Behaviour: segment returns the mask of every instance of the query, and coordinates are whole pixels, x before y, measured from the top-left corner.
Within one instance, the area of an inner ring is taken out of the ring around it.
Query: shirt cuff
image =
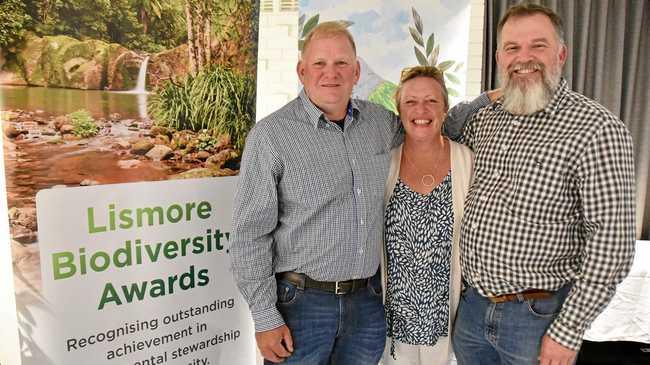
[[[270,308],[252,313],[252,317],[254,322],[256,332],[261,332],[271,330],[279,327],[285,324],[283,317],[275,307]]]
[[[550,337],[556,342],[565,347],[577,352],[580,348],[584,335],[584,331],[577,331],[568,327],[564,326],[561,322],[558,317],[550,326],[546,333]]]

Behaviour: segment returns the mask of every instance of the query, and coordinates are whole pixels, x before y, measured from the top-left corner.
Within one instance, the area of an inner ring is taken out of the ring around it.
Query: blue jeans
[[[294,345],[294,353],[282,363],[285,364],[316,365],[377,365],[385,347],[386,329],[381,287],[379,275],[375,275],[369,282],[368,287],[359,289],[350,294],[339,295],[315,289],[299,289],[294,285],[284,280],[277,280],[278,301],[277,306],[291,332]],[[273,364],[266,360],[264,364]]]
[[[459,365],[481,365],[502,364],[507,365],[538,364],[541,340],[547,329],[558,313],[570,289],[570,285],[565,285],[549,298],[541,299],[525,299],[496,304],[479,294],[476,289],[470,287],[462,292],[452,340],[453,346]]]

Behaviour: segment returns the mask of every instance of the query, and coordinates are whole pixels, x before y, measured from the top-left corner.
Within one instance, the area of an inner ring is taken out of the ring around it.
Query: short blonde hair
[[[339,21],[328,21],[319,24],[306,36],[301,53],[301,57],[303,55],[308,46],[314,38],[332,38],[338,36],[343,36],[348,39],[351,45],[355,55],[356,55],[356,46],[353,38],[351,34],[348,30],[345,24]]]
[[[416,66],[412,67],[409,67],[402,70],[399,84],[395,92],[394,99],[395,97],[395,103],[398,113],[400,112],[399,108],[401,93],[404,83],[418,77],[427,77],[437,81],[441,88],[444,100],[445,109],[448,110],[449,106],[448,95],[448,91],[445,84],[443,72],[433,66]]]

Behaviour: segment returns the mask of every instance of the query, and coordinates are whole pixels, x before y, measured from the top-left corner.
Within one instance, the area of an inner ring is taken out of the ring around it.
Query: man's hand
[[[542,340],[539,359],[540,361],[540,365],[572,365],[576,359],[577,352],[561,345],[553,340],[547,335],[545,335]]]
[[[499,88],[488,91],[487,90],[487,95],[491,102],[493,102],[495,101],[503,95],[502,88]]]
[[[258,347],[263,357],[268,360],[275,363],[280,363],[286,358],[290,356],[293,351],[293,342],[289,328],[285,325],[268,331],[258,332],[255,335]]]

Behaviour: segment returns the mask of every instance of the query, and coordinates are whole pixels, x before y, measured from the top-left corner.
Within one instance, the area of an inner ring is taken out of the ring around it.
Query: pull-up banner
[[[254,363],[254,346],[248,311],[232,282],[228,258],[231,200],[222,198],[234,195],[235,178],[187,180],[125,184],[68,189],[50,189],[39,192],[36,198],[44,301],[48,305],[30,307],[30,313],[40,321],[32,339],[51,359],[53,364],[203,364]]]
[[[12,0],[0,4],[7,25],[0,26],[0,112],[4,176],[0,189],[7,204],[0,204],[2,247],[0,262],[0,365],[146,365],[158,364],[185,365],[256,364],[254,330],[248,307],[236,288],[230,270],[230,244],[231,210],[244,141],[255,120],[257,44],[259,1],[98,1],[56,2],[31,9],[24,2]]]

